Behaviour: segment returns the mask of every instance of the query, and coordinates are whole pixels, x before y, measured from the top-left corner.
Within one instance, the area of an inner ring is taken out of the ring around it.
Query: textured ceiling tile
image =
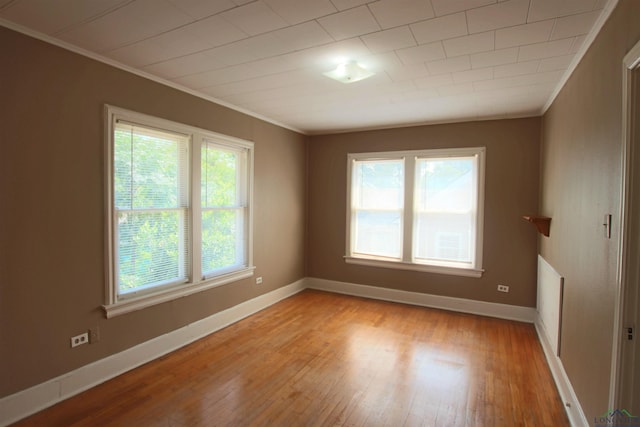
[[[586,35],[582,35],[584,36],[579,36],[574,38],[574,40],[570,49],[570,53],[574,53],[572,54],[578,53],[583,46],[586,39]]]
[[[263,72],[258,68],[251,65],[253,63],[247,63],[215,70],[207,71],[173,79],[175,83],[183,85],[190,88],[197,89],[212,86],[210,82],[216,82],[216,84],[224,84],[248,79],[257,77]]]
[[[586,13],[559,18],[557,19],[551,35],[551,40],[561,39],[586,34],[590,31],[600,14],[600,11]]]
[[[261,1],[258,1],[224,12],[221,16],[249,35],[256,35],[288,26],[286,21],[277,14]]]
[[[165,78],[170,79],[222,68],[228,65],[221,56],[212,55],[207,51],[172,59],[147,66],[142,68],[142,70],[159,76]]]
[[[139,0],[105,14],[94,20],[60,33],[59,37],[68,42],[100,53],[120,47],[176,28],[193,21],[192,18],[163,0]],[[146,25],[139,25],[143,21]]]
[[[573,42],[573,38],[558,40],[519,47],[519,52],[518,61],[525,61],[563,55],[568,54]]]
[[[554,26],[554,20],[547,20],[529,24],[519,25],[512,27],[496,30],[496,49],[500,49],[505,48],[536,43],[548,41]]]
[[[276,38],[280,40],[283,45],[286,46],[288,51],[294,51],[304,49],[329,43],[334,41],[320,25],[315,21],[310,21],[305,23],[285,28],[275,31],[272,33]]]
[[[423,89],[431,89],[438,88],[444,86],[453,84],[452,74],[448,73],[444,74],[415,79],[415,83],[418,88]]]
[[[574,58],[574,54],[557,57],[542,59],[539,66],[538,72],[542,72],[560,70],[566,70],[569,66]]]
[[[344,10],[356,7],[362,5],[366,4],[366,3],[371,0],[331,0],[332,4],[339,10]]]
[[[367,5],[375,16],[380,25],[385,29],[408,24],[434,17],[434,12],[429,1],[401,0],[380,0]]]
[[[512,77],[517,75],[532,74],[537,72],[540,62],[540,60],[532,60],[534,61],[520,62],[511,64],[501,65],[496,66],[493,68],[494,72],[494,78]]]
[[[445,53],[441,42],[433,42],[435,43],[426,44],[398,50],[396,52],[403,64],[408,65],[416,64],[445,58]]]
[[[188,32],[185,28],[173,31],[120,48],[107,52],[107,56],[118,61],[139,67],[144,66],[201,51],[211,48],[212,46],[206,43],[199,38]]]
[[[235,65],[279,55],[285,54],[290,47],[286,41],[282,41],[272,33],[269,33],[245,39],[213,49],[209,52],[211,56],[216,57],[224,58],[224,62],[228,65]]]
[[[365,6],[361,6],[356,8],[321,18],[317,20],[320,24],[335,40],[341,40],[374,32],[380,30],[380,27],[371,13],[369,9]]]
[[[605,0],[235,0],[13,0],[0,0],[0,17],[105,56],[235,105],[312,133],[339,129],[471,118],[539,114],[567,69],[575,64],[574,53],[583,51],[585,38],[605,5]],[[321,75],[343,60],[355,60],[376,73],[372,78],[347,86]],[[522,21],[528,10],[528,24]]]
[[[410,28],[419,44],[422,44],[461,36],[468,35],[466,18],[465,14],[462,12],[411,24]]]
[[[518,48],[508,48],[508,49],[479,53],[471,55],[471,63],[473,68],[481,68],[513,63],[517,62],[519,52]]]
[[[387,52],[376,54],[372,54],[360,57],[357,59],[358,63],[368,70],[378,73],[393,67],[398,67],[402,66],[402,65],[398,57],[394,51]]]
[[[478,81],[493,79],[493,68],[484,68],[482,69],[465,71],[453,73],[453,79],[456,84]]]
[[[411,32],[407,26],[390,29],[367,35],[361,37],[364,42],[372,52],[384,52],[417,45]]]
[[[317,18],[337,12],[337,10],[333,5],[330,0],[264,0],[270,7],[290,24],[296,24]]]
[[[174,31],[183,31],[198,38],[203,42],[213,47],[219,46],[246,38],[247,36],[244,32],[220,16],[212,16],[193,23]]]
[[[32,28],[46,34],[53,34],[70,26],[83,22],[127,3],[127,0],[105,0],[101,1],[69,0],[65,2],[66,7],[60,7],[59,2],[48,0],[10,1],[1,2],[5,7],[0,10],[0,16],[24,26]]]
[[[429,76],[425,63],[418,63],[418,64],[394,66],[388,67],[385,71],[393,81],[399,82],[407,80],[412,80],[417,78]]]
[[[534,86],[538,84],[542,84],[554,82],[562,76],[562,71],[553,71],[549,72],[530,74],[512,77],[475,82],[473,83],[476,90],[490,90],[522,86]]]
[[[528,22],[532,22],[580,13],[588,12],[594,9],[598,4],[596,0],[531,0],[530,10],[528,18]]]
[[[434,61],[427,63],[427,67],[430,73],[433,75],[463,71],[471,69],[470,57],[465,55],[453,58],[443,59],[445,60]]]
[[[475,33],[503,28],[526,23],[529,4],[529,0],[511,0],[506,2],[466,11],[469,30],[470,33]]]
[[[494,32],[485,32],[487,33],[474,34],[469,36],[465,36],[453,39],[442,41],[447,57],[452,57],[480,52],[490,51],[494,49]]]
[[[432,0],[432,4],[435,12],[437,16],[440,16],[478,7],[484,6],[496,3],[496,0]]]
[[[167,0],[177,8],[188,14],[190,16],[195,19],[201,19],[236,7],[237,5],[230,0]]]
[[[460,95],[468,94],[474,90],[472,83],[468,82],[469,83],[463,83],[459,84],[457,83],[453,85],[448,86],[444,86],[438,89],[438,93],[443,97]]]

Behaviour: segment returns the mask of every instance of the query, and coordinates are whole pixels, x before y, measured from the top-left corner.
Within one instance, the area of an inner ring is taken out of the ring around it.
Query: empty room
[[[640,0],[0,0],[0,426],[326,426],[640,426],[640,378],[636,327],[640,318],[640,172]]]

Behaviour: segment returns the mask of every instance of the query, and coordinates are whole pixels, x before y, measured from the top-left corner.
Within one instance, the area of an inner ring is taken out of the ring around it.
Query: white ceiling
[[[244,110],[308,134],[424,123],[538,115],[552,99],[577,60],[608,7],[606,0],[183,0],[0,0],[0,24],[43,34],[48,39],[75,46]],[[346,85],[322,75],[344,59],[356,60],[377,74],[373,78]]]

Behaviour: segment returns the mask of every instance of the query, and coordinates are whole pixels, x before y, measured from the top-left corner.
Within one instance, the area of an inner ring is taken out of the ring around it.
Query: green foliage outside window
[[[184,265],[185,251],[184,237],[188,222],[186,217],[187,207],[181,205],[181,191],[186,191],[186,184],[182,182],[186,171],[181,171],[181,158],[187,154],[179,151],[188,149],[185,143],[159,136],[146,134],[129,126],[116,129],[114,137],[114,191],[118,233],[117,239],[119,288],[122,293],[145,286],[185,279],[187,273]]]

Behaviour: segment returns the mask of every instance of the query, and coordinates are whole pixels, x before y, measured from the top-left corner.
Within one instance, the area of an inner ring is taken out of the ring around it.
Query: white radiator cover
[[[552,347],[554,354],[559,357],[561,349],[560,347],[561,337],[562,309],[564,279],[542,256],[538,255],[537,302],[537,309],[542,327],[543,331]]]

